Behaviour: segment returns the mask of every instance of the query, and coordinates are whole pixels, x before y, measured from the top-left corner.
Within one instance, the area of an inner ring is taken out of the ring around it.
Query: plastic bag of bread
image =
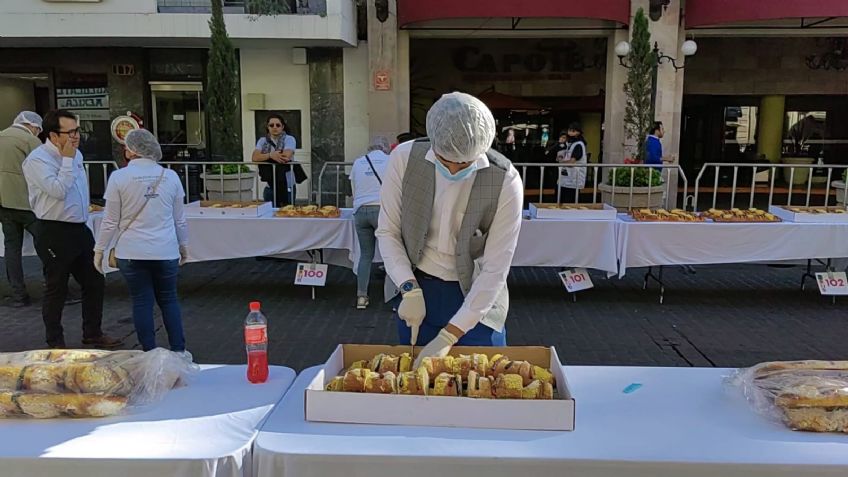
[[[185,382],[200,369],[182,355],[159,348],[148,352],[133,351],[67,350],[40,350],[15,353],[0,353],[0,418],[30,417],[43,419],[65,417],[102,417],[118,414],[128,409],[138,409],[156,403],[171,389]]]
[[[740,388],[755,411],[772,419],[781,421],[794,430],[821,432],[837,432],[848,433],[848,361],[823,361],[810,360],[804,361],[769,362],[761,363],[752,367],[738,370],[728,377],[727,383]]]

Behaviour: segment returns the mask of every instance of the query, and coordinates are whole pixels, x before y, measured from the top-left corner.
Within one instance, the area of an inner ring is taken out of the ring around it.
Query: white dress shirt
[[[181,182],[174,171],[162,167],[153,160],[142,158],[130,160],[127,167],[114,172],[110,177],[105,194],[106,204],[103,218],[94,250],[103,252],[111,243],[114,237],[118,240],[115,246],[116,258],[139,260],[172,260],[180,258],[179,246],[186,246],[188,242],[187,225],[183,203],[185,196]],[[140,212],[139,216],[130,224],[131,219]],[[165,171],[158,185],[154,184]]]
[[[81,152],[77,151],[74,158],[64,157],[55,145],[49,140],[32,152],[23,163],[22,168],[27,184],[30,205],[37,218],[44,220],[78,223],[84,223],[88,220],[89,198],[89,190]]]
[[[482,257],[476,263],[479,271],[474,278],[472,286],[461,307],[449,323],[466,332],[475,327],[491,308],[498,294],[506,282],[521,227],[523,199],[523,186],[516,168],[510,168],[506,173],[496,212]],[[476,175],[476,171],[463,181],[450,181],[434,170],[435,178],[435,194],[432,217],[418,268],[424,272],[446,281],[457,281],[456,262],[456,242]],[[415,278],[401,235],[401,210],[403,181],[413,141],[399,145],[392,153],[383,181],[379,226],[376,232],[387,273],[394,283],[399,284]],[[483,153],[476,161],[478,170],[490,167],[487,156]],[[435,163],[435,155],[431,149],[426,155],[426,160]]]
[[[368,157],[373,165],[374,169],[371,168],[365,155],[355,160],[351,170],[350,177],[353,193],[353,208],[355,213],[361,207],[365,205],[379,205],[380,201],[380,196],[381,184],[374,172],[375,170],[381,181],[383,179],[389,158],[387,154],[379,149],[368,153]]]

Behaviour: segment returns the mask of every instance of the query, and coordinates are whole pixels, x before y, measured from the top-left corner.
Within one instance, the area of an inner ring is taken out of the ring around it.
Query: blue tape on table
[[[625,387],[622,392],[625,394],[628,394],[632,393],[636,391],[642,387],[642,383],[632,383]]]

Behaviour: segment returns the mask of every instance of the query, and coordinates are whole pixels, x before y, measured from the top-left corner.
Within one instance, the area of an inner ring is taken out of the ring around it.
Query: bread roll
[[[427,395],[429,391],[429,376],[425,368],[421,367],[415,372],[410,371],[400,373],[398,377],[398,382],[397,386],[399,394],[412,395]]]
[[[370,362],[365,360],[359,360],[361,361],[356,361],[352,363],[348,370],[361,369],[370,369]]]
[[[21,379],[24,367],[15,365],[7,365],[5,366],[0,366],[0,392],[5,391],[14,391],[18,389],[20,385],[20,379]]]
[[[448,373],[441,373],[436,378],[434,382],[434,388],[431,395],[438,396],[451,396],[453,397],[462,396],[461,378],[460,376]]]
[[[64,386],[66,390],[77,393],[99,393],[123,396],[129,394],[132,388],[131,380],[126,370],[117,366],[108,366],[91,363],[81,363],[68,366],[65,373]]]
[[[400,357],[398,372],[407,372],[412,371],[412,368],[414,361],[412,357],[409,353],[402,353]]]
[[[364,392],[365,388],[365,379],[370,370],[360,368],[347,371],[343,377],[343,391],[350,392]]]
[[[501,374],[495,379],[494,386],[494,394],[499,399],[521,399],[524,387],[523,384],[523,379],[520,375],[514,374]]]
[[[755,378],[759,378],[767,376],[776,372],[780,372],[790,370],[848,370],[848,361],[834,361],[812,360],[803,360],[801,361],[788,361],[768,362],[757,365],[755,372]]]
[[[22,393],[13,397],[22,413],[28,416],[41,419],[52,418],[61,416],[76,417],[103,417],[117,414],[123,410],[127,403],[127,398],[120,396],[108,396],[93,394],[52,394]]]
[[[391,394],[396,394],[397,390],[396,386],[397,378],[393,372],[389,371],[381,375],[380,373],[372,372],[368,372],[365,378],[364,388],[366,393]]]
[[[470,371],[475,371],[480,375],[485,375],[489,365],[487,356],[483,354],[478,354],[476,353],[471,355],[461,355],[454,360],[454,373],[459,374],[463,380],[467,380]]]
[[[25,367],[22,373],[19,389],[24,391],[54,394],[62,393],[64,390],[65,366],[58,364],[33,364]]]
[[[340,376],[336,376],[326,385],[325,390],[328,391],[342,391],[345,389],[343,388],[344,382],[344,378]]]
[[[503,374],[516,374],[521,376],[524,384],[522,385],[528,385],[532,380],[532,365],[526,361],[510,361],[507,357],[502,357],[493,365],[492,372],[492,376],[496,378]]]
[[[389,372],[396,373],[399,371],[399,357],[391,355],[377,355],[382,357],[378,362],[376,368],[371,369],[381,374]]]
[[[442,373],[454,374],[455,365],[454,362],[455,358],[451,356],[446,356],[444,357],[426,357],[422,359],[421,366],[427,370],[430,380],[433,381]]]
[[[7,417],[11,417],[18,416],[21,414],[20,410],[17,405],[14,401],[14,393],[10,392],[0,392],[0,418]]]
[[[820,408],[806,408],[804,409],[786,409],[784,410],[788,426],[794,430],[798,430],[820,432],[837,432],[848,433],[848,409],[837,409],[831,410]]]
[[[548,370],[539,366],[533,365],[532,368],[531,377],[532,379],[541,381],[543,383],[551,384],[555,384],[555,379],[552,373]]]
[[[495,397],[493,393],[492,385],[492,381],[489,377],[482,375],[472,369],[468,374],[466,388],[468,397],[473,398],[491,399]]]

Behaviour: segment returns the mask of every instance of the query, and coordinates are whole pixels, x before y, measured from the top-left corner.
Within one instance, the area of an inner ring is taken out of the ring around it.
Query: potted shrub
[[[216,165],[209,166],[209,169],[200,176],[204,179],[207,200],[242,201],[253,200],[257,174],[245,165],[228,164]]]
[[[597,187],[602,193],[602,201],[620,209],[655,207],[661,207],[663,203],[663,195],[664,189],[662,175],[657,169],[648,167],[633,168],[627,167],[615,169],[615,174],[611,174],[606,183],[601,184]],[[632,177],[632,189],[631,186],[631,175]]]

